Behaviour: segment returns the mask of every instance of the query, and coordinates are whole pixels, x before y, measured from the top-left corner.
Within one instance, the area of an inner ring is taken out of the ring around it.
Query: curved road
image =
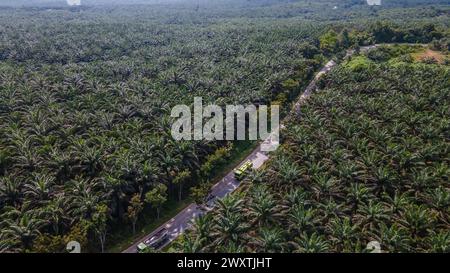
[[[202,210],[199,205],[192,203],[174,217],[151,233],[138,240],[132,245],[121,253],[136,253],[138,244],[148,239],[164,227],[168,230],[169,238],[159,249],[163,248],[179,236],[183,231],[189,227],[193,219],[204,213],[204,209]],[[211,194],[217,198],[222,198],[239,187],[240,182],[234,178],[234,169],[228,173],[228,174],[212,187]],[[294,105],[292,111],[298,113],[301,105],[311,94],[316,89],[316,85],[321,76],[329,72],[336,66],[336,62],[330,60],[316,75]],[[248,160],[252,161],[254,169],[259,169],[269,158],[268,153],[261,150],[261,146],[264,145],[271,144],[270,137],[269,137],[259,145],[241,162],[239,166]],[[379,46],[380,45],[371,45],[373,46],[362,47],[360,52],[364,52],[370,50]],[[347,58],[351,56],[356,52],[348,49],[346,57]],[[208,202],[208,210],[212,210],[213,199]],[[281,124],[281,128],[283,128],[283,124]]]

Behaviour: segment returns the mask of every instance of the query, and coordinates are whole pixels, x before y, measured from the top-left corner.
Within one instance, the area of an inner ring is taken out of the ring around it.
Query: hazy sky
[[[367,3],[370,5],[381,5],[381,1],[383,0],[367,0]]]
[[[81,0],[67,0],[67,3],[70,5],[80,5],[81,4]]]

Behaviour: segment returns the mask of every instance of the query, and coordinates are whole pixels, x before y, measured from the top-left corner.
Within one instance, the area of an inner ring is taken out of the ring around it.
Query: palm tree
[[[175,248],[177,251],[181,251],[183,253],[198,253],[202,252],[204,244],[206,238],[198,235],[188,234],[190,233],[184,233],[180,238],[175,241]]]
[[[377,223],[383,222],[390,217],[385,213],[386,211],[383,204],[377,202],[373,200],[369,200],[369,202],[362,205],[358,210],[358,214],[356,214],[354,218],[359,224],[363,232],[373,231],[378,229]]]
[[[387,194],[386,194],[382,197],[387,201],[385,202],[389,208],[391,213],[397,213],[402,211],[406,207],[410,204],[411,200],[408,193],[407,192],[403,193],[399,193],[399,191],[396,191],[393,197]]]
[[[316,212],[313,208],[306,209],[304,205],[298,204],[291,208],[288,215],[289,230],[296,234],[300,234],[301,232],[309,230],[313,228],[317,220],[315,216]]]
[[[181,159],[180,159],[182,164],[192,170],[199,167],[199,159],[197,155],[197,153],[194,146],[191,142],[185,141],[181,141],[183,142],[179,142],[175,143],[174,147],[175,151],[176,154],[180,155]]]
[[[126,203],[128,199],[127,193],[131,191],[131,185],[130,181],[116,177],[120,176],[121,171],[114,172],[113,169],[114,174],[105,174],[103,178],[102,184],[103,184],[106,192],[110,194],[111,198],[111,202],[112,214],[117,216],[118,219],[122,219],[125,212]]]
[[[87,146],[87,144],[83,141],[78,144],[77,150],[74,151],[74,157],[78,164],[77,166],[80,170],[88,175],[93,176],[99,172],[103,169],[103,157],[104,157],[102,148],[97,146],[95,147],[91,147]]]
[[[242,212],[243,204],[244,200],[238,195],[227,195],[225,198],[217,200],[217,214],[221,214],[238,213]]]
[[[47,222],[39,217],[36,212],[28,210],[22,211],[13,209],[6,212],[2,217],[2,219],[6,219],[2,223],[2,239],[5,239],[12,243],[10,246],[13,247],[17,245],[24,249],[29,249],[32,245],[34,239],[40,234],[40,230]]]
[[[171,182],[173,178],[174,178],[176,173],[179,169],[179,165],[180,161],[179,155],[175,156],[173,156],[165,151],[166,152],[160,152],[159,157],[159,163],[161,167],[162,170],[165,170],[165,175],[161,177],[169,188],[169,192],[172,192],[172,184]]]
[[[352,206],[354,212],[357,210],[359,205],[366,201],[370,196],[370,189],[359,183],[354,183],[350,185],[348,194],[347,195],[347,199]]]
[[[155,166],[153,162],[149,160],[147,160],[142,164],[142,168],[139,174],[140,178],[138,180],[139,186],[139,196],[143,196],[146,191],[153,185],[155,184],[158,179],[158,175],[159,169]]]
[[[2,150],[0,150],[0,175],[4,175],[5,172],[7,167],[10,162],[11,158],[9,153],[7,149],[2,147]]]
[[[302,172],[293,162],[288,159],[284,157],[282,157],[276,161],[278,181],[277,181],[280,187],[285,187],[293,184],[299,179]]]
[[[35,203],[38,204],[45,201],[48,201],[51,197],[53,191],[52,187],[54,183],[54,179],[52,176],[45,174],[35,174],[31,183],[24,185],[24,195]]]
[[[271,195],[266,187],[261,185],[254,188],[251,194],[252,198],[250,202],[249,213],[250,218],[254,220],[252,221],[259,226],[262,226],[274,222],[280,214],[278,213],[279,209],[275,202],[273,196]]]
[[[296,237],[295,240],[290,242],[290,243],[294,248],[294,252],[299,253],[317,253],[328,252],[330,249],[330,247],[326,240],[324,236],[322,236],[317,233],[313,233],[309,236],[305,231],[300,237]]]
[[[398,181],[395,173],[392,169],[387,166],[379,166],[373,173],[373,177],[369,178],[369,180],[373,181],[378,189],[379,192],[384,192],[391,193],[394,191],[397,181]]]
[[[316,200],[320,200],[325,197],[329,197],[333,196],[337,192],[338,186],[338,181],[325,175],[316,175],[311,178],[314,182],[312,188],[315,194],[316,198]]]
[[[395,224],[388,227],[385,223],[381,223],[380,226],[380,233],[379,231],[380,236],[378,237],[380,241],[384,251],[393,252],[405,252],[410,251],[410,238],[407,230]]]
[[[282,202],[285,209],[289,209],[294,206],[302,204],[303,205],[311,205],[310,194],[310,192],[306,191],[302,188],[298,187],[299,188],[294,188],[287,192],[284,197]]]
[[[359,228],[358,226],[352,223],[349,217],[343,218],[335,218],[331,220],[328,226],[328,231],[331,235],[331,240],[333,244],[336,251],[351,251],[354,240],[356,238]]]
[[[85,192],[78,195],[72,197],[70,202],[71,204],[69,210],[72,216],[78,219],[90,219],[95,211],[96,206],[100,203],[101,197],[91,192]]]
[[[193,222],[193,228],[195,232],[196,235],[200,238],[207,238],[211,231],[213,226],[213,219],[212,214],[207,214],[196,218]]]
[[[57,235],[60,234],[60,228],[64,223],[67,219],[67,215],[65,209],[64,198],[60,195],[50,201],[43,209],[43,213],[48,221],[48,222],[52,228],[53,232]]]
[[[429,194],[428,192],[425,196],[426,200],[430,207],[432,207],[436,209],[438,213],[438,216],[445,221],[446,221],[447,217],[448,208],[450,205],[450,191],[442,186],[439,186],[439,187],[432,189]]]
[[[423,169],[418,170],[413,168],[413,172],[412,176],[413,176],[409,185],[410,186],[408,187],[417,192],[421,192],[426,190],[426,189],[434,184],[434,179],[431,175],[431,170],[427,169],[429,168],[425,168]]]
[[[235,196],[231,195],[233,196],[228,196],[221,200],[217,200],[217,209],[215,212],[216,217],[214,223],[213,230],[211,233],[211,237],[214,238],[213,244],[217,245],[226,242],[230,241],[236,243],[244,238],[244,233],[248,228],[248,224],[244,222],[243,207],[242,209],[243,200],[239,196]]]
[[[406,228],[407,228],[410,233],[411,237],[417,240],[427,234],[429,229],[433,226],[436,215],[428,209],[423,205],[411,205],[406,208],[402,218],[398,221]]]
[[[339,202],[339,203],[334,200],[330,198],[330,199],[325,200],[318,204],[318,212],[320,215],[320,220],[316,220],[324,225],[330,220],[328,219],[338,218],[343,215],[347,213],[349,209],[343,203]]]
[[[33,141],[32,137],[23,136],[19,135],[15,142],[15,145],[11,147],[15,154],[14,164],[16,167],[24,169],[31,172],[41,165],[42,161],[40,156],[36,152],[35,148],[33,146]]]
[[[245,181],[247,181],[251,183],[252,184],[257,184],[261,183],[264,179],[266,175],[266,174],[264,170],[253,170],[253,168],[247,176],[246,175]]]
[[[284,250],[284,243],[285,241],[282,230],[277,228],[261,228],[259,232],[259,236],[257,237],[256,238],[254,243],[258,252],[270,253],[281,252]]]
[[[447,230],[442,230],[438,232],[434,232],[431,236],[427,238],[428,240],[429,248],[428,248],[430,252],[449,253],[450,251],[450,232]]]
[[[361,167],[354,162],[350,161],[346,160],[348,161],[340,162],[336,167],[339,178],[343,179],[341,180],[352,182],[364,180],[364,172]]]
[[[0,236],[0,253],[15,252],[18,250],[13,246],[14,244],[14,242],[7,239],[3,239],[2,237],[4,236]]]
[[[215,244],[221,244],[230,241],[235,243],[243,239],[242,236],[249,226],[244,222],[243,216],[239,213],[233,212],[226,215],[219,215],[215,222],[214,228],[211,234],[212,238],[216,239],[212,242]]]
[[[97,206],[101,203],[106,194],[95,190],[99,187],[99,183],[91,180],[75,179],[77,180],[72,180],[69,189],[73,190],[72,191],[71,195],[66,199],[68,203],[66,204],[68,208],[70,215],[76,219],[91,219],[96,210]]]
[[[71,177],[73,162],[72,164],[73,159],[69,153],[64,151],[61,151],[55,147],[51,149],[50,156],[51,158],[48,163],[49,168],[55,172],[56,183],[60,185],[70,177]]]
[[[215,252],[222,253],[244,253],[249,252],[244,244],[242,244],[234,242],[228,242],[227,244],[221,245],[218,246],[213,249]]]
[[[19,205],[23,196],[23,186],[22,181],[18,179],[11,176],[5,176],[0,178],[0,203],[10,205],[16,207]]]

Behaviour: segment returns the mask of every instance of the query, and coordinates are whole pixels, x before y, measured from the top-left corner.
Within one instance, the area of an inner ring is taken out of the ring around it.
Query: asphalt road
[[[163,248],[175,239],[187,229],[191,224],[193,219],[205,212],[197,204],[192,203],[174,217],[151,233],[140,239],[124,251],[121,253],[136,253],[138,244],[148,239],[164,227],[168,230],[169,238],[159,249]],[[240,182],[234,178],[234,170],[231,170],[228,174],[212,187],[211,192],[217,198],[222,198],[239,187]],[[331,59],[316,75],[294,105],[292,111],[298,112],[302,103],[308,98],[315,89],[319,78],[333,69],[337,64]],[[269,137],[256,148],[238,165],[240,166],[248,160],[252,161],[254,169],[259,169],[269,158],[267,153],[261,150],[261,145],[264,145],[270,142]],[[378,45],[369,46],[361,48],[362,53],[363,52],[377,47]],[[347,53],[347,58],[354,54],[354,51],[349,50]],[[209,205],[215,200],[211,200],[207,205]]]

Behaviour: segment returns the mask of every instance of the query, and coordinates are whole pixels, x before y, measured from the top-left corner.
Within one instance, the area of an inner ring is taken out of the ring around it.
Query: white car
[[[164,228],[157,232],[152,236],[148,239],[138,245],[137,248],[138,252],[141,252],[150,247],[154,249],[158,249],[168,238],[168,230]]]

